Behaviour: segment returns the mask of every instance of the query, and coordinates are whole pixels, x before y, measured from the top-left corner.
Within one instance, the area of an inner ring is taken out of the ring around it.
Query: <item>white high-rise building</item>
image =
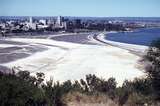
[[[62,18],[63,17],[59,16],[57,18],[57,23],[60,27],[62,24]]]
[[[29,17],[29,23],[32,24],[33,22],[33,21],[32,17]]]
[[[27,24],[28,27],[35,30],[36,29],[36,25],[37,24],[33,23],[33,21],[32,17],[29,17],[29,22]]]

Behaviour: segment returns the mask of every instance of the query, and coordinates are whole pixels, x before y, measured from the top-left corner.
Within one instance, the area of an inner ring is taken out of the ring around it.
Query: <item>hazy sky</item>
[[[160,0],[0,0],[0,16],[55,16],[59,15],[66,16],[90,16],[95,17],[93,16],[100,17],[122,17],[126,16],[135,17],[160,17]]]

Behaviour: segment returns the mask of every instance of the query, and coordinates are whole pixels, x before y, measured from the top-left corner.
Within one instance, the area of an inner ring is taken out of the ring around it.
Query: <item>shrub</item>
[[[149,48],[146,55],[143,57],[146,62],[148,63],[147,67],[145,67],[145,71],[150,79],[151,79],[151,83],[153,87],[154,91],[155,97],[157,100],[160,100],[160,39],[159,39],[155,41],[154,41]]]
[[[26,82],[26,77],[22,76],[20,75],[20,77],[14,76],[16,75],[12,75],[8,74],[10,75],[1,75],[0,78],[0,105],[3,106],[12,106],[19,105],[17,106],[32,105],[37,105],[41,106],[45,104],[45,98],[44,94],[42,90],[38,88],[34,85],[29,82],[28,83],[28,79]],[[25,80],[22,79],[22,77],[24,77]],[[23,73],[22,75],[24,75],[24,73]],[[25,73],[26,74],[26,71]]]

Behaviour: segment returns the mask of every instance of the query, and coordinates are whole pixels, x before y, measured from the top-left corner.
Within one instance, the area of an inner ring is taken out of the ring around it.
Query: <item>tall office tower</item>
[[[29,17],[29,23],[28,24],[29,28],[34,29],[35,31],[36,27],[36,25],[37,24],[33,23],[33,21],[32,17]]]
[[[57,23],[60,27],[62,24],[62,18],[63,17],[59,16],[57,18]]]
[[[29,23],[32,24],[33,22],[32,17],[29,17]]]

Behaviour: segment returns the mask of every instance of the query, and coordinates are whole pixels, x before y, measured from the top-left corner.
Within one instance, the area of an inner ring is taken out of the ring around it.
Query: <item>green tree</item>
[[[12,75],[2,74],[0,76],[0,106],[18,106],[33,105],[37,105],[41,106],[45,105],[45,96],[42,90],[42,89],[37,88],[35,85],[30,83],[28,79],[29,77],[29,76],[28,72],[20,72],[16,75]],[[28,76],[23,76],[26,75]]]
[[[160,100],[160,39],[159,39],[155,41],[153,41],[153,42],[149,48],[146,55],[143,57],[146,62],[147,63],[148,63],[145,68],[145,70],[148,75],[148,76],[151,80],[152,85],[154,90],[154,93],[156,97],[156,99]]]

